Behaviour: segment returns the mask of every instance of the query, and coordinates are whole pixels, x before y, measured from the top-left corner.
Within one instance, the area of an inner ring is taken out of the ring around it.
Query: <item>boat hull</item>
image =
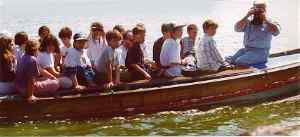
[[[300,88],[300,64],[297,63],[289,65],[271,69],[247,74],[208,80],[175,85],[125,91],[106,93],[96,93],[85,95],[78,95],[66,96],[58,98],[45,98],[31,104],[22,99],[13,99],[1,100],[0,105],[0,121],[16,121],[39,120],[79,119],[86,119],[96,117],[98,118],[131,115],[141,113],[150,113],[162,111],[176,110],[184,110],[194,108],[199,109],[203,109],[226,105],[232,105],[247,102],[264,101],[262,100],[293,94],[297,94]]]

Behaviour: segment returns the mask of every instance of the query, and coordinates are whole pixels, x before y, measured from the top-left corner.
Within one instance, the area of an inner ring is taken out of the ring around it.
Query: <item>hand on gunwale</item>
[[[108,82],[110,83],[106,83],[104,86],[104,88],[108,89],[114,86],[114,83],[112,82]]]

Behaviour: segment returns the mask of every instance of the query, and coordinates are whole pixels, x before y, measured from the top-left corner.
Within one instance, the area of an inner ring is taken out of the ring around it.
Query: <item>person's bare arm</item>
[[[59,77],[59,72],[58,72],[53,68],[49,67],[51,68],[46,68],[47,71],[51,74],[57,78]]]
[[[279,23],[278,25],[277,23],[266,20],[265,19],[265,23],[266,23],[268,27],[268,31],[270,32],[275,36],[279,35],[280,31]]]
[[[120,84],[121,83],[120,78],[120,67],[119,64],[116,68],[115,73],[115,82],[116,84]]]
[[[246,16],[245,16],[235,24],[235,31],[240,32],[245,28],[248,22],[248,20],[247,19],[254,14],[254,10],[252,7],[248,12]]]
[[[138,65],[136,64],[131,64],[131,68],[132,66],[133,68],[134,69],[143,75],[145,79],[150,80],[151,78],[151,76],[143,69]]]
[[[57,78],[45,69],[41,68],[39,68],[40,73],[41,75],[50,79],[55,79]]]
[[[34,96],[35,85],[34,87],[35,80],[33,77],[32,80],[31,78],[27,84],[27,101],[30,103],[32,103],[38,99],[38,98]]]

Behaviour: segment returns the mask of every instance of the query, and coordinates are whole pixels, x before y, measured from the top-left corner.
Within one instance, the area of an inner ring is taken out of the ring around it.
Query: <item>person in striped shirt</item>
[[[216,42],[213,37],[216,33],[217,27],[218,29],[218,25],[215,21],[211,20],[207,20],[203,23],[203,27],[204,35],[201,39],[199,44],[197,48],[196,56],[197,60],[197,66],[200,70],[209,71],[217,71],[224,66],[225,66],[225,62],[220,53],[216,47]]]

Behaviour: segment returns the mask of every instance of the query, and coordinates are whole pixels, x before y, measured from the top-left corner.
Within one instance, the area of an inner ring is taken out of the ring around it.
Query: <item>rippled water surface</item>
[[[196,23],[201,29],[201,23],[206,19],[211,18],[216,20],[220,26],[217,34],[215,38],[218,44],[218,47],[223,56],[230,55],[242,47],[242,34],[233,32],[233,24],[240,18],[245,15],[251,4],[251,0],[187,0],[183,1],[177,0],[58,0],[0,0],[0,32],[5,31],[12,33],[20,31],[26,31],[33,37],[37,37],[37,30],[40,25],[48,25],[55,35],[62,26],[70,26],[75,32],[82,31],[87,32],[91,22],[96,21],[101,21],[105,26],[107,31],[115,24],[121,24],[130,29],[136,23],[142,22],[146,25],[147,31],[147,41],[149,50],[154,40],[160,36],[160,24],[167,21],[174,21],[182,23]],[[0,124],[0,136],[9,135],[91,135],[237,135],[254,131],[258,129],[275,131],[278,129],[282,135],[297,135],[300,131],[300,96],[286,100],[249,106],[232,107],[228,106],[215,109],[206,112],[202,112],[197,110],[192,110],[181,112],[163,112],[155,114],[147,115],[142,114],[128,117],[120,117],[109,119],[101,119],[78,122],[66,120],[64,121],[42,122],[32,122],[8,124]],[[292,49],[299,48],[299,0],[268,0],[268,16],[279,22],[281,26],[281,35],[273,39],[273,45],[271,51],[272,53]],[[259,128],[262,126],[267,128]]]

